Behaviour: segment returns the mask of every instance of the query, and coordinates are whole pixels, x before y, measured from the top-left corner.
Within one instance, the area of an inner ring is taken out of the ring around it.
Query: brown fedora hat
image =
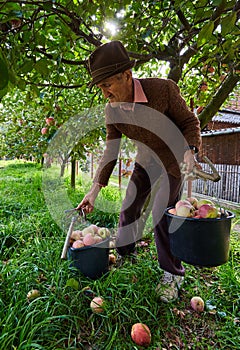
[[[126,50],[123,45],[120,41],[114,41],[107,43],[100,46],[97,49],[93,51],[89,58],[88,62],[91,76],[92,76],[92,82],[88,85],[91,87],[104,79],[131,68],[135,65],[135,60],[130,60],[129,56]]]

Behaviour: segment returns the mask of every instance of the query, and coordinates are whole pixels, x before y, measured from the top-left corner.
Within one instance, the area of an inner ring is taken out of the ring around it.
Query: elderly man
[[[106,123],[106,147],[95,176],[92,186],[76,209],[83,208],[88,214],[94,210],[94,203],[101,187],[106,186],[117,160],[122,134],[136,142],[137,152],[134,169],[127,188],[121,210],[116,244],[116,248],[120,256],[127,256],[135,253],[135,242],[142,237],[141,216],[147,200],[151,197],[154,234],[158,256],[159,265],[163,272],[162,280],[157,289],[161,299],[166,302],[171,301],[177,298],[179,289],[184,277],[185,271],[180,260],[172,255],[170,249],[168,227],[164,211],[166,207],[174,205],[181,198],[182,180],[179,163],[185,161],[189,172],[197,164],[194,157],[201,144],[199,119],[190,111],[180,93],[178,86],[171,80],[167,79],[149,78],[139,79],[133,78],[131,69],[135,64],[120,41],[112,41],[99,47],[90,55],[89,66],[92,77],[91,86],[95,85],[100,88],[104,96],[109,102],[105,107]]]

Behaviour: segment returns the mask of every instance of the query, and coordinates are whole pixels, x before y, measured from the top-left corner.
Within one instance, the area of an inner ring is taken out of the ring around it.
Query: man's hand
[[[187,150],[184,154],[184,162],[186,165],[186,172],[187,174],[193,171],[194,166],[195,167],[199,169],[201,169],[201,165],[199,164],[195,158],[195,152],[192,150]]]
[[[100,191],[101,187],[97,184],[94,183],[91,189],[85,196],[81,202],[80,202],[76,208],[76,210],[80,210],[80,209],[84,210],[85,213],[91,213],[94,209],[94,204],[98,194]]]

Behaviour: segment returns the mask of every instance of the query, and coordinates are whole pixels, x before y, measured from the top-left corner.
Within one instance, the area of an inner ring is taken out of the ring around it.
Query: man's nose
[[[110,94],[107,88],[102,88],[101,91],[102,89],[102,93],[104,97],[104,98],[108,98]]]

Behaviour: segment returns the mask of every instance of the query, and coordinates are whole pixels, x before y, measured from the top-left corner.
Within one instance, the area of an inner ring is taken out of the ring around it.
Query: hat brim
[[[113,71],[112,70],[106,73],[105,73],[100,76],[93,79],[88,85],[88,86],[90,89],[95,85],[101,82],[101,81],[114,75],[126,71],[124,70],[130,69],[134,67],[136,62],[137,61],[133,60],[125,64]]]

